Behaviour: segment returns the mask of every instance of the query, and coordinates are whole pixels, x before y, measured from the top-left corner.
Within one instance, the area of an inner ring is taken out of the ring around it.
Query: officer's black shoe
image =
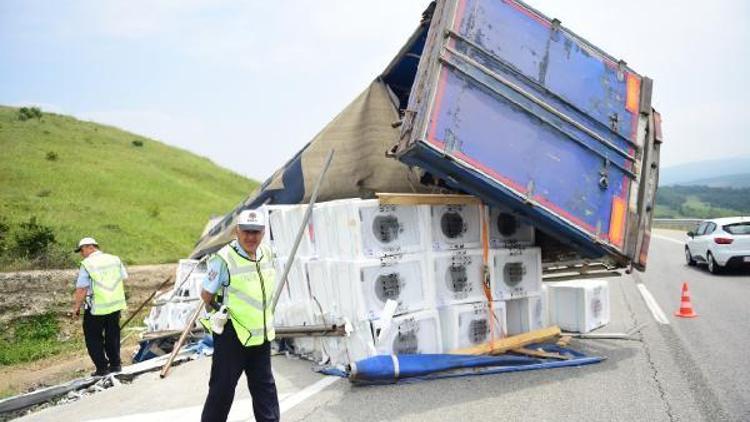
[[[110,366],[109,371],[109,373],[118,373],[122,371],[122,367],[119,365],[115,366]]]
[[[91,376],[94,377],[101,377],[105,376],[109,374],[109,371],[107,370],[103,370],[97,369],[95,372],[91,373]]]

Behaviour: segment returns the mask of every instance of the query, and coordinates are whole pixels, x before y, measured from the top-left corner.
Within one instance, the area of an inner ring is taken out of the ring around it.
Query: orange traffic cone
[[[693,310],[688,290],[687,282],[684,282],[682,289],[681,303],[679,311],[675,312],[675,316],[683,318],[693,318],[699,316]]]

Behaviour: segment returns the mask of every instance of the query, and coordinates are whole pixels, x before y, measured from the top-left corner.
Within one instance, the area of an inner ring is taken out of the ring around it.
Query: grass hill
[[[740,188],[728,188],[704,186],[662,186],[658,188],[655,214],[655,218],[699,218],[704,219],[743,215],[750,215],[750,187]]]
[[[0,106],[0,247],[0,269],[14,269],[39,265],[33,258],[35,248],[50,245],[56,250],[56,262],[71,265],[77,258],[70,251],[81,237],[93,236],[106,251],[119,255],[129,264],[165,263],[184,257],[191,251],[209,217],[230,210],[258,184],[218,166],[207,159],[177,148],[112,127],[78,120],[72,117],[41,112],[37,109],[20,109]]]

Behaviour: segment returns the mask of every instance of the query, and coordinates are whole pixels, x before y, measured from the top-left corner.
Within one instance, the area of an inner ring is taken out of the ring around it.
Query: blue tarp
[[[355,384],[391,384],[399,382],[412,382],[431,379],[521,371],[585,365],[601,362],[603,357],[589,356],[570,349],[551,344],[540,344],[528,346],[535,349],[540,348],[547,352],[558,353],[570,358],[566,360],[549,359],[510,355],[488,356],[437,354],[424,354],[380,355],[354,362],[347,371],[331,368],[327,368],[320,371],[326,374],[347,377]]]

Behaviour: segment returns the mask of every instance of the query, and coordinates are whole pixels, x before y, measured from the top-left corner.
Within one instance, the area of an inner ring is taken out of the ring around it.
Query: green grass
[[[57,242],[66,249],[72,249],[81,236],[95,237],[104,250],[121,256],[129,264],[140,264],[172,262],[189,254],[209,217],[229,211],[256,187],[257,183],[218,166],[207,159],[165,144],[111,127],[78,120],[72,117],[46,113],[42,117],[19,120],[19,109],[0,106],[0,215],[12,228],[36,215],[38,222],[53,228]]]
[[[657,204],[655,211],[655,218],[698,218],[705,219],[744,215],[742,211],[732,209],[713,206],[709,203],[702,201],[695,195],[686,196],[685,201],[679,209],[673,209],[673,208]]]
[[[750,214],[750,188],[744,187],[735,188],[700,186],[661,186],[657,192],[657,201],[655,212],[655,218],[691,218],[706,219]]]
[[[59,339],[59,322],[52,312],[18,319],[7,326],[3,327],[3,335],[0,339],[0,366],[10,365],[33,361],[55,355],[64,351],[82,348],[80,339]]]

